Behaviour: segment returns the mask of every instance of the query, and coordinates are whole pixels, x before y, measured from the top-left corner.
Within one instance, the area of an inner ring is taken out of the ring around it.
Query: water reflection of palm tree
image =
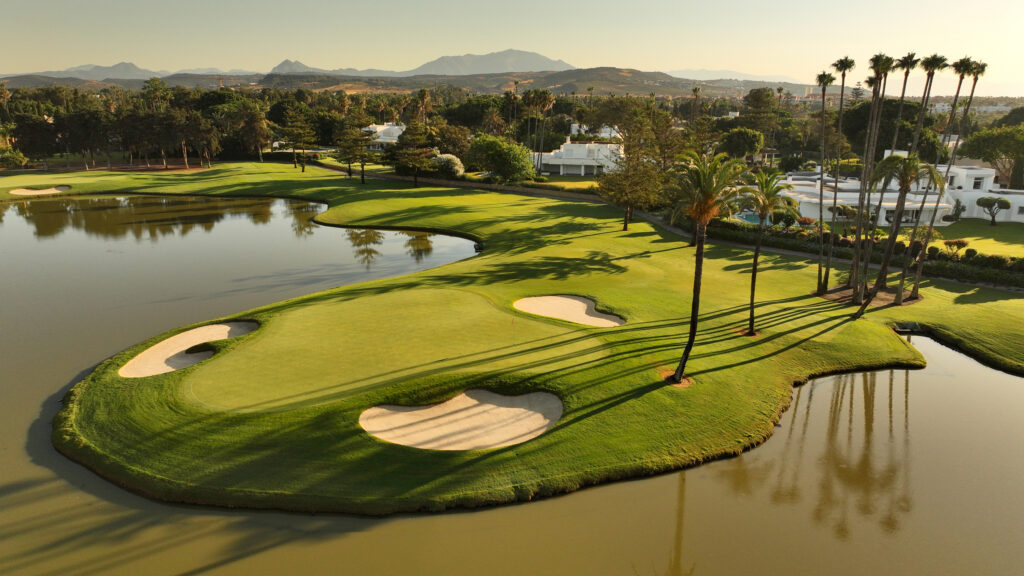
[[[771,491],[771,498],[774,503],[794,503],[800,500],[799,464],[802,460],[803,451],[809,418],[805,416],[801,439],[797,447],[798,451],[795,457],[789,456],[793,445],[796,423],[806,387],[802,386],[797,389],[785,442],[782,452],[779,458],[780,462],[778,473]],[[813,389],[808,394],[807,405],[804,411],[809,411],[813,393]],[[790,473],[790,465],[793,461],[797,463]]]
[[[895,371],[888,374],[887,407],[879,406],[878,394],[887,389],[878,382],[878,373],[839,375],[830,380],[797,388],[778,463],[767,486],[768,496],[773,503],[796,505],[801,499],[801,484],[810,476],[803,474],[804,450],[807,444],[815,387],[826,386],[831,393],[823,438],[811,438],[823,442],[822,454],[811,459],[817,464],[815,499],[811,514],[815,521],[830,526],[837,539],[847,539],[851,532],[851,513],[866,519],[875,518],[884,532],[891,533],[900,529],[899,517],[911,511],[910,484],[909,371],[904,372],[902,443],[898,440],[900,415],[897,409],[900,394],[895,385]],[[735,493],[749,493],[751,488],[757,489],[758,483],[749,481],[757,473],[737,464],[748,456],[737,459],[728,473],[729,484]],[[878,424],[881,417],[888,417],[887,427]]]
[[[402,231],[401,234],[408,236],[404,245],[407,250],[409,255],[418,263],[422,262],[425,258],[431,256],[433,249],[432,239],[433,234],[420,232],[414,232]]]
[[[385,234],[381,231],[372,229],[347,229],[346,233],[353,248],[355,258],[369,270],[372,264],[382,253],[374,247],[383,244]]]
[[[679,483],[677,499],[677,511],[675,531],[675,537],[673,541],[673,552],[668,573],[674,576],[691,575],[695,572],[695,563],[690,567],[688,571],[684,572],[682,568],[682,560],[684,549],[683,543],[684,539],[685,503],[686,499],[686,471],[678,472]]]
[[[866,518],[875,515],[880,497],[884,494],[888,504],[879,522],[886,531],[895,531],[898,527],[897,514],[909,512],[909,467],[909,431],[905,421],[902,454],[895,454],[893,441],[887,442],[887,456],[882,464],[876,463],[875,436],[875,399],[877,388],[876,373],[860,375],[860,390],[862,395],[863,427],[863,441],[855,434],[857,375],[839,377],[841,384],[835,388],[824,452],[819,460],[822,464],[821,483],[822,487],[815,515],[822,522],[834,517],[834,524],[838,537],[845,538],[848,533],[849,498],[856,498],[856,512]],[[839,430],[845,421],[846,427],[845,440]],[[891,431],[892,412],[889,410]],[[848,406],[845,397],[847,392],[849,401]]]

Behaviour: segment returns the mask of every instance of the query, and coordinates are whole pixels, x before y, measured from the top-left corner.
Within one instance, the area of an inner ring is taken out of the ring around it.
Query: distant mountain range
[[[148,78],[161,77],[169,84],[191,87],[237,86],[326,89],[362,92],[389,90],[413,90],[442,83],[466,88],[481,93],[497,93],[512,89],[516,82],[523,84],[519,89],[542,88],[558,93],[585,95],[591,89],[597,94],[623,94],[646,95],[652,92],[662,95],[685,96],[698,82],[707,95],[741,95],[751,88],[782,85],[795,94],[802,94],[806,84],[780,76],[761,76],[726,70],[678,70],[668,73],[606,67],[578,69],[563,61],[551,59],[537,53],[518,50],[507,50],[481,55],[443,56],[407,71],[345,68],[331,69],[314,68],[293,60],[284,60],[267,74],[244,70],[222,70],[215,68],[193,68],[175,72],[147,70],[126,61],[110,66],[84,65],[57,71],[0,75],[9,88],[26,88],[61,85],[96,91],[110,85],[137,90]]]
[[[444,56],[407,71],[391,71],[375,69],[360,70],[351,68],[329,70],[310,67],[298,61],[285,60],[271,70],[269,74],[316,74],[367,77],[404,77],[426,75],[437,75],[450,76],[520,72],[562,71],[575,68],[562,60],[553,60],[537,53],[515,50],[506,50],[482,55],[467,54],[460,56]]]

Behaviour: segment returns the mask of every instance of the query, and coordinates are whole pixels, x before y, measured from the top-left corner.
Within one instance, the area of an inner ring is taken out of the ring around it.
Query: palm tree
[[[697,112],[699,108],[701,93],[702,90],[699,84],[693,87],[691,91],[693,96],[693,101],[691,107],[691,122],[695,121]]]
[[[892,142],[889,150],[895,150],[897,145],[898,137],[902,120],[902,115],[906,91],[909,75],[914,68],[916,68],[920,60],[915,53],[911,52],[896,61],[895,69],[904,70],[904,76],[898,108],[897,115]]]
[[[874,165],[887,85],[887,78],[895,63],[894,59],[880,52],[870,59],[870,66],[874,75],[867,80],[873,89],[869,123],[865,144],[864,162],[858,206],[858,212],[863,213],[866,209],[870,214],[870,192],[878,183],[869,183],[874,170]],[[853,301],[860,304],[867,281],[867,270],[873,245],[869,242],[866,251],[861,245],[862,241],[861,234],[862,229],[861,218],[858,218],[858,224],[855,240],[855,256],[850,276],[853,281]],[[875,222],[864,236],[869,237],[877,225],[877,214]],[[882,206],[880,202],[878,208],[880,213]],[[863,264],[860,259],[864,255]]]
[[[922,162],[916,154],[912,154],[905,157],[892,155],[884,159],[878,164],[872,179],[874,183],[889,178],[895,179],[898,184],[898,197],[890,232],[880,266],[878,277],[872,288],[865,297],[863,302],[854,317],[859,319],[876,295],[883,284],[882,280],[887,276],[889,264],[893,255],[898,233],[904,210],[906,197],[913,185],[926,178],[932,183],[939,187],[943,186],[943,180],[933,165]]]
[[[983,75],[987,68],[987,64],[978,61],[972,62],[970,73],[973,80],[967,104],[961,117],[957,140],[954,143],[943,179],[948,180],[950,169],[956,161],[958,146],[965,133],[965,122],[968,116],[979,77]],[[935,207],[932,213],[930,224],[925,236],[925,240],[917,261],[914,283],[910,298],[915,300],[919,295],[919,289],[923,266],[923,259],[929,245],[934,228],[935,220],[942,197],[941,190],[936,199]]]
[[[759,224],[752,264],[750,291],[749,319],[748,334],[755,335],[755,314],[754,309],[758,261],[767,219],[784,201],[786,197],[781,195],[783,191],[792,189],[792,186],[783,182],[785,176],[775,169],[767,169],[754,173],[752,177],[754,188],[745,189],[748,203],[758,215]]]
[[[541,119],[540,134],[536,165],[538,172],[542,169],[542,159],[545,133],[546,129],[546,122],[547,112],[552,109],[555,102],[555,98],[551,92],[547,90],[542,90],[538,95],[537,105],[541,113]]]
[[[5,113],[5,120],[10,118],[8,103],[11,97],[11,92],[7,88],[5,83],[0,82],[0,104],[3,108]]]
[[[942,144],[946,145],[949,139],[950,133],[954,123],[959,96],[965,77],[971,74],[973,69],[974,63],[970,58],[966,56],[954,62],[951,66],[958,77],[958,82],[953,101],[950,110],[950,114],[943,132]]]
[[[816,78],[817,85],[821,87],[821,98],[822,102],[821,111],[821,172],[819,190],[819,209],[818,230],[819,250],[817,284],[817,292],[820,296],[826,291],[823,283],[824,241],[823,226],[824,214],[824,187],[826,172],[826,116],[825,112],[826,98],[826,88],[835,81],[834,76],[826,71],[822,71]]]
[[[830,224],[828,250],[822,284],[825,291],[828,287],[834,244],[834,232],[837,214],[837,205],[839,174],[842,157],[842,130],[846,73],[854,68],[856,62],[848,57],[843,57],[831,65],[841,76],[840,103],[837,129],[839,140],[836,146],[836,171],[833,192],[832,214]]]
[[[944,147],[948,141],[949,135],[956,116],[956,109],[964,78],[971,73],[974,63],[968,56],[953,62],[952,67],[959,76],[958,82],[947,123],[943,130],[942,143]],[[902,304],[902,294],[905,281],[911,262],[911,250],[907,250],[905,256],[899,279],[899,290],[896,296],[896,304]],[[915,239],[925,207],[927,203],[928,195],[926,190],[922,197],[921,203],[914,222],[910,236],[911,240]],[[937,190],[936,211],[943,191]],[[927,249],[927,241],[922,247],[922,252]],[[926,236],[932,235],[930,229]],[[934,226],[934,215],[931,221]],[[938,162],[938,156],[935,161]]]
[[[416,99],[416,105],[418,119],[421,124],[426,124],[428,111],[429,113],[432,108],[430,91],[424,88],[418,91]]]
[[[921,103],[911,147],[909,153],[914,154],[916,153],[920,135],[923,127],[924,119],[927,113],[928,105],[933,79],[936,72],[947,67],[947,58],[938,54],[934,54],[923,59],[920,65],[926,72],[926,80]]]
[[[711,155],[687,152],[673,179],[681,211],[693,221],[695,227],[696,245],[693,290],[689,328],[689,337],[679,364],[674,373],[673,380],[678,383],[683,380],[686,365],[694,344],[698,322],[706,228],[711,219],[727,208],[727,204],[739,194],[742,177],[746,170],[745,164],[737,160],[730,160],[726,154]]]

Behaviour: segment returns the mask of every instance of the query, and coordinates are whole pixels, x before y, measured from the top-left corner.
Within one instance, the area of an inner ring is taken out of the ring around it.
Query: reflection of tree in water
[[[365,229],[347,229],[346,233],[350,242],[354,249],[354,255],[357,261],[361,263],[369,270],[372,264],[382,253],[374,247],[383,244],[384,239],[384,234],[381,230]]]
[[[318,204],[303,202],[289,202],[287,205],[288,211],[292,219],[292,228],[296,236],[300,238],[312,235],[316,225],[312,220],[320,211]]]
[[[877,521],[883,531],[890,533],[899,530],[901,516],[911,510],[910,484],[909,371],[904,371],[904,384],[902,392],[894,385],[895,371],[888,371],[888,386],[878,384],[879,373],[847,374],[798,388],[787,420],[784,441],[774,462],[758,462],[750,454],[722,463],[721,473],[734,493],[751,494],[764,485],[771,503],[795,506],[802,501],[808,488],[816,493],[812,514],[815,520],[830,527],[837,538],[846,540],[850,535],[851,514]],[[816,390],[820,396],[823,389],[829,389],[827,418],[824,422],[824,439],[809,433],[811,421],[825,413],[811,410]],[[888,395],[885,407],[879,406],[877,395]],[[817,455],[806,453],[815,451],[820,442],[821,450]],[[812,461],[815,469],[802,469]],[[880,417],[888,420],[884,426],[877,421]],[[902,410],[896,408],[901,396]]]
[[[433,243],[432,239],[433,234],[420,232],[414,232],[402,231],[401,234],[408,236],[404,245],[407,250],[409,255],[418,263],[422,262],[425,258],[431,256],[433,249]]]
[[[4,216],[10,207],[11,206],[5,203],[4,204],[0,204],[0,223],[2,223],[4,218]]]
[[[194,230],[209,231],[227,216],[247,218],[256,223],[265,223],[271,220],[273,200],[249,199],[216,199],[161,196],[134,196],[128,197],[62,198],[33,200],[16,203],[14,211],[34,228],[36,238],[56,237],[68,229],[82,230],[88,235],[106,238],[120,238],[130,235],[138,240],[147,239],[154,241],[164,236],[173,235],[185,236]],[[294,203],[302,207],[309,203]]]

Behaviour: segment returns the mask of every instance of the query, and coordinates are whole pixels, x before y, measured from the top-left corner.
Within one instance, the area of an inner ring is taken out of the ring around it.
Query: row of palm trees
[[[858,319],[885,285],[894,254],[908,194],[915,185],[925,181],[938,192],[925,240],[916,255],[916,271],[911,299],[918,296],[922,266],[944,190],[945,178],[934,165],[921,161],[917,149],[935,74],[949,67],[946,57],[935,54],[919,60],[913,52],[897,60],[884,54],[877,54],[869,60],[872,73],[867,82],[872,94],[858,206],[854,256],[848,281],[859,307],[853,316]],[[751,269],[748,334],[754,335],[757,268],[767,218],[784,201],[781,193],[789,187],[778,172],[767,169],[750,175],[743,163],[720,154],[715,156],[690,152],[685,154],[673,180],[681,210],[694,224],[695,263],[688,337],[682,356],[672,377],[675,382],[682,382],[697,335],[707,225],[742,195],[760,220]],[[909,74],[920,65],[926,74],[926,82],[908,156],[891,155],[874,164],[889,73],[903,71],[903,81],[891,151],[896,147]],[[867,287],[867,273],[874,244],[872,232],[877,228],[882,213],[884,192],[892,181],[896,182],[898,191],[896,206],[876,279],[871,288]],[[972,77],[970,96],[960,121],[961,129],[969,111],[979,77],[984,74],[987,65],[965,57],[951,64],[959,79],[949,117],[943,130],[943,144],[948,143],[956,118],[960,90],[967,76]],[[819,255],[817,293],[822,294],[828,290],[833,241],[829,242],[827,257],[824,246],[823,215],[825,175],[823,168],[819,193]],[[841,136],[846,77],[856,64],[846,56],[831,65],[840,76],[839,130]],[[816,78],[822,90],[822,166],[826,166],[825,113],[826,90],[836,79],[827,70]],[[911,264],[911,249],[908,245],[895,302],[901,304],[906,274]],[[839,180],[837,171],[833,187],[831,230],[835,228]],[[927,197],[925,193],[915,221],[914,230],[918,228]],[[956,161],[957,141],[953,147],[946,171]],[[871,195],[878,192],[878,202],[873,211]]]
[[[917,252],[915,279],[911,299],[918,296],[923,257],[931,239],[931,231],[944,190],[944,179],[935,170],[925,170],[918,156],[918,147],[936,73],[950,67],[960,76],[949,117],[943,131],[943,145],[947,144],[957,116],[960,91],[966,76],[973,76],[971,95],[961,120],[967,116],[978,79],[985,72],[986,64],[965,57],[949,65],[946,57],[936,54],[920,59],[914,53],[909,53],[898,60],[884,54],[876,54],[870,60],[871,75],[865,83],[873,90],[865,145],[854,242],[854,256],[847,283],[853,292],[853,301],[861,306],[860,315],[881,288],[886,287],[886,277],[881,274],[869,292],[867,285],[867,271],[874,245],[872,238],[884,209],[885,191],[894,179],[900,186],[889,236],[889,244],[895,244],[905,208],[906,196],[915,183],[925,180],[939,192],[922,248]],[[875,164],[889,74],[897,71],[903,71],[903,80],[890,151],[896,147],[902,122],[907,83],[911,72],[919,66],[927,75],[908,156],[901,162],[897,160]],[[828,255],[825,254],[824,215],[825,174],[823,170],[819,191],[819,216],[818,223],[819,253],[817,293],[822,295],[830,288],[829,276],[832,266],[832,241],[828,242]],[[856,66],[852,59],[845,57],[833,62],[832,67],[841,77],[838,123],[841,135],[842,129],[846,74]],[[834,83],[835,77],[827,70],[816,76],[822,91],[822,134],[821,153],[824,167],[829,156],[825,141],[825,96],[827,87]],[[906,276],[913,262],[908,248],[901,271],[896,303],[902,302]],[[833,187],[831,230],[835,228],[839,182],[837,172]],[[927,197],[926,193],[916,215],[910,238],[915,238]],[[892,254],[888,245],[883,255],[884,269],[888,268]],[[948,162],[946,174],[954,162],[958,140]],[[840,154],[838,145],[834,152],[837,167]],[[872,194],[878,192],[877,206],[872,204]]]

